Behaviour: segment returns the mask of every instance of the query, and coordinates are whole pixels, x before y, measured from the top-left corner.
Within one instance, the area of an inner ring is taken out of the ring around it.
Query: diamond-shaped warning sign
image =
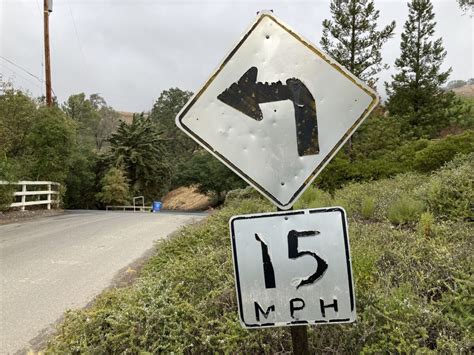
[[[283,210],[290,208],[309,185],[378,103],[378,98],[375,92],[328,56],[269,13],[262,13],[256,20],[204,85],[191,99],[177,116],[176,123],[186,133]]]

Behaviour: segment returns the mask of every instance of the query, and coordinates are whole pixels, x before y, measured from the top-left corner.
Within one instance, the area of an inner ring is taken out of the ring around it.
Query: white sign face
[[[345,211],[339,207],[325,208],[250,215],[234,216],[230,222],[237,294],[240,318],[243,326],[249,328],[299,325],[304,324],[323,324],[353,322],[356,315],[346,218]]]
[[[264,12],[257,19],[218,68],[204,85],[185,106],[176,118],[177,125],[185,132],[280,208],[288,210],[377,104],[378,100],[376,93],[333,60],[270,14]]]

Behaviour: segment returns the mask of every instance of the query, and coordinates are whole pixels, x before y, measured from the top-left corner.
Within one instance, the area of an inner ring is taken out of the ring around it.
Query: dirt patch
[[[205,210],[209,208],[212,204],[212,198],[199,192],[196,187],[181,187],[169,192],[163,199],[163,209],[175,210],[188,211]]]
[[[119,111],[119,119],[124,122],[128,124],[131,124],[133,120],[133,113],[131,112],[127,112]]]
[[[133,117],[134,113],[132,112],[118,111],[119,115],[119,120],[120,120],[128,124],[131,124],[133,121]],[[146,113],[144,115],[145,117],[149,117],[147,116],[150,114]]]
[[[466,85],[461,87],[453,89],[453,90],[457,95],[469,98],[474,98],[474,85]]]
[[[0,225],[26,221],[39,218],[59,215],[64,213],[64,210],[60,209],[54,209],[50,210],[42,209],[35,210],[15,211],[0,212]]]

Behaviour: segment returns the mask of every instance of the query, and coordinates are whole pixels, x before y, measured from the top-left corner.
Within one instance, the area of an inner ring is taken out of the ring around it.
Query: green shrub
[[[399,146],[394,146],[390,145],[390,149],[384,149],[382,154],[379,152],[372,154],[365,154],[367,158],[359,151],[357,158],[351,161],[347,155],[341,151],[337,155],[328,165],[316,180],[316,185],[326,191],[333,192],[338,189],[351,182],[358,182],[382,179],[392,177],[398,174],[414,172],[415,157],[417,153],[424,150],[430,146],[430,141],[425,139],[419,139],[411,141],[401,141]],[[353,149],[357,151],[358,147]]]
[[[418,198],[422,200],[433,214],[440,218],[447,219],[459,219],[474,220],[474,173],[474,153],[457,157],[440,170],[434,173],[429,180],[415,191]]]
[[[279,328],[252,330],[243,329],[238,320],[232,260],[227,226],[230,217],[239,214],[268,211],[270,205],[261,199],[246,199],[216,213],[201,224],[183,229],[174,238],[158,243],[158,253],[148,261],[139,279],[133,286],[106,292],[90,308],[68,312],[56,336],[49,345],[48,351],[52,353],[172,353],[287,353],[291,351],[291,339],[288,328]],[[403,353],[436,351],[441,352],[458,352],[467,347],[471,338],[470,327],[469,289],[470,255],[473,242],[468,224],[441,224],[434,229],[430,239],[420,238],[417,232],[406,229],[394,229],[387,223],[362,223],[351,221],[350,232],[358,318],[352,325],[329,325],[307,328],[311,353],[373,353],[394,352]]]
[[[4,185],[0,184],[0,211],[5,211],[9,208],[10,204],[14,202],[14,196],[13,194],[15,190],[15,185],[7,185],[9,184]]]
[[[109,170],[101,180],[101,191],[96,194],[96,198],[101,202],[106,205],[124,205],[129,204],[130,198],[129,186],[127,176],[126,178],[125,173],[122,169],[113,167]]]
[[[404,137],[401,132],[401,123],[396,117],[383,115],[383,111],[379,113],[375,112],[371,114],[357,130],[352,138],[352,145],[351,156],[356,158],[358,160],[367,158],[372,159],[377,159],[398,148],[403,142]]]
[[[419,220],[421,214],[424,210],[424,206],[423,203],[410,197],[406,196],[401,196],[398,200],[394,201],[387,211],[387,217],[391,223],[397,225],[408,224],[412,224]]]
[[[194,152],[189,159],[180,163],[176,169],[173,186],[197,186],[200,191],[205,194],[212,193],[216,195],[218,204],[224,202],[226,193],[232,190],[246,187],[246,183],[232,171],[205,150],[200,150]]]
[[[423,212],[420,216],[420,218],[418,224],[418,230],[421,235],[426,238],[428,238],[432,235],[433,231],[433,227],[435,222],[435,218],[431,212]]]
[[[423,172],[430,172],[440,168],[447,162],[451,161],[457,154],[466,154],[474,152],[474,131],[468,131],[462,134],[454,136],[449,136],[444,139],[435,141],[431,141],[429,145],[424,149],[415,154],[413,167],[418,171]]]
[[[386,179],[372,182],[356,183],[352,183],[347,185],[343,188],[335,192],[334,197],[334,205],[339,205],[345,208],[349,216],[355,218],[366,218],[362,212],[362,208],[370,210],[364,212],[372,212],[370,218],[379,221],[385,221],[388,210],[392,203],[403,195],[411,193],[416,188],[420,186],[423,182],[424,177],[417,174],[403,174],[390,179]],[[375,206],[371,206],[372,200]]]
[[[238,203],[243,200],[250,199],[263,199],[263,196],[256,190],[252,187],[248,186],[242,189],[237,189],[229,191],[226,195],[224,204],[229,205],[234,203]]]
[[[460,127],[466,129],[474,129],[474,98],[472,97],[461,97],[460,99],[464,106],[464,109],[459,116],[455,118],[454,123]]]
[[[399,146],[385,152],[382,156],[378,156],[374,159],[355,160],[351,165],[350,174],[350,179],[358,181],[375,180],[392,177],[398,174],[405,173],[413,171],[414,159],[416,153],[426,148],[429,144],[428,140],[421,139],[417,140],[405,142]]]
[[[392,177],[398,174],[416,171],[423,173],[427,173],[440,168],[447,162],[453,159],[456,154],[462,153],[466,154],[474,151],[474,131],[467,131],[462,134],[450,136],[437,140],[431,140],[421,139],[403,142],[399,141],[400,145],[398,147],[391,142],[390,149],[382,149],[372,154],[359,152],[364,147],[355,147],[354,149],[358,155],[354,161],[350,162],[347,157],[340,155],[337,161],[329,164],[329,170],[321,174],[321,186],[325,189],[332,191],[351,181],[358,181],[377,180]]]
[[[64,198],[64,204],[67,209],[87,209],[94,208],[97,202],[95,196],[100,187],[96,186],[96,179],[100,176],[98,172],[99,163],[98,154],[83,148],[77,148],[73,153],[71,160],[71,166],[69,170],[64,184],[67,188]]]
[[[11,203],[14,202],[14,196],[13,194],[16,188],[15,185],[4,184],[0,184],[0,211],[4,211],[8,209]],[[0,181],[9,182],[15,181],[16,179],[14,172],[14,168],[8,160],[4,158],[0,158]]]
[[[75,131],[75,125],[59,108],[55,107],[50,108],[46,107],[40,107],[37,112],[36,120],[32,126],[27,139],[27,145],[31,151],[30,162],[28,173],[32,180],[46,180],[64,183],[68,173],[70,159],[73,151]]]
[[[316,208],[332,206],[333,204],[333,199],[329,193],[311,186],[307,189],[294,205],[295,209],[306,208]]]
[[[413,192],[444,174],[464,173],[467,158],[458,158],[430,178],[422,175],[408,174],[370,183],[352,183],[335,193],[336,201],[330,201],[330,196],[312,187],[305,193],[301,207],[313,207],[313,203],[325,199],[336,204],[338,200],[353,209],[349,226],[353,272],[356,292],[357,320],[354,324],[328,325],[308,328],[310,353],[464,353],[472,349],[472,252],[474,245],[471,224],[463,221],[437,221],[429,212],[423,213],[412,206],[420,203]],[[272,206],[249,188],[229,193],[225,206],[202,223],[184,228],[173,237],[158,244],[158,252],[148,261],[136,283],[129,287],[107,291],[89,308],[68,312],[47,350],[54,353],[290,353],[291,339],[288,328],[248,330],[241,327],[238,317],[232,260],[228,229],[229,218],[236,215],[272,211]],[[418,228],[395,228],[385,219],[394,202],[403,202],[397,212],[403,211],[398,220],[418,222]],[[373,211],[374,222],[361,221]]]
[[[361,215],[364,219],[371,219],[373,216],[375,211],[376,203],[374,198],[370,197],[365,197],[361,202],[361,207],[360,211]]]
[[[337,153],[337,154],[324,169],[319,176],[315,179],[315,185],[324,190],[330,192],[332,192],[341,187],[352,179],[351,174],[351,163],[348,157],[344,154],[343,150]]]

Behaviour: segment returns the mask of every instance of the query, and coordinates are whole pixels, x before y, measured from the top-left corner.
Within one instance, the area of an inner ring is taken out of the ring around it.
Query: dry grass
[[[464,97],[470,98],[474,98],[474,85],[466,85],[452,90],[458,95]]]
[[[210,197],[199,192],[196,187],[181,187],[169,192],[163,199],[163,209],[189,210],[205,210],[211,206],[212,200]]]

